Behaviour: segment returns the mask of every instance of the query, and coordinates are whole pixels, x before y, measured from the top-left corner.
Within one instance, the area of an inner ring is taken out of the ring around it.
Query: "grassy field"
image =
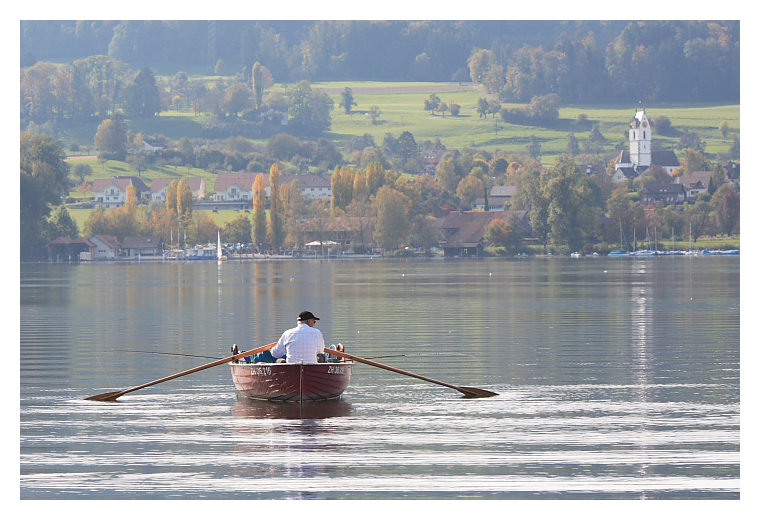
[[[542,144],[542,162],[550,167],[566,151],[568,135],[573,133],[583,147],[593,124],[597,123],[606,140],[605,153],[612,154],[627,147],[627,126],[634,113],[634,106],[566,106],[559,110],[560,119],[550,127],[527,126],[504,123],[498,117],[480,118],[476,110],[478,99],[489,96],[473,84],[346,81],[311,84],[313,88],[326,92],[335,102],[331,130],[325,136],[339,147],[352,137],[370,134],[379,146],[387,132],[396,137],[405,131],[411,132],[418,143],[438,139],[449,149],[476,148],[491,152],[501,150],[510,153],[525,153],[531,136],[535,136]],[[676,130],[696,132],[705,141],[707,154],[727,153],[740,127],[740,105],[677,106],[669,105],[646,106],[650,119],[667,116]],[[196,116],[191,112],[162,112],[158,118],[126,121],[131,131],[150,135],[161,134],[175,141],[183,137],[200,138],[208,115]],[[142,172],[141,176],[146,184],[159,177],[201,176],[205,179],[208,191],[213,191],[215,175],[200,169],[170,166],[162,166]],[[104,165],[93,158],[71,158],[71,164],[78,160],[91,165],[94,174],[87,181],[117,175],[138,175],[126,162],[110,161]],[[77,142],[83,154],[95,153],[92,145],[97,124],[91,123],[68,131],[60,137],[65,147]],[[444,103],[458,103],[462,108],[458,116],[434,114],[424,110],[424,101],[435,92]],[[350,87],[356,104],[351,114],[346,114],[339,106],[341,92],[346,87]],[[675,149],[679,138],[655,135],[654,149]],[[376,125],[366,114],[373,105],[379,107],[381,114]],[[725,120],[730,130],[726,139],[719,133],[718,125]],[[72,198],[91,197],[90,193],[71,191]],[[213,215],[216,220],[235,217],[221,212]],[[578,123],[579,114],[585,114],[588,122]],[[263,146],[267,140],[252,140],[255,144]],[[273,90],[284,90],[283,85],[276,85]],[[72,177],[72,181],[78,184],[79,180]],[[501,106],[519,106],[514,103]]]

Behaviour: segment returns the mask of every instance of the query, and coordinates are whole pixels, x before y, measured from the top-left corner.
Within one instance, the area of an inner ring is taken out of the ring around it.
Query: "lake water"
[[[656,258],[269,261],[213,263],[166,263],[69,265],[25,264],[20,267],[20,498],[25,499],[509,499],[739,499],[740,482],[739,257],[662,257]],[[497,397],[465,400],[457,391],[365,365],[356,365],[350,386],[340,401],[305,405],[256,403],[237,396],[225,365],[128,394],[113,403],[86,401],[85,396],[130,387],[228,356],[232,342],[247,349],[276,340],[304,308],[316,313],[327,344],[343,342],[348,352],[442,381],[496,391]]]

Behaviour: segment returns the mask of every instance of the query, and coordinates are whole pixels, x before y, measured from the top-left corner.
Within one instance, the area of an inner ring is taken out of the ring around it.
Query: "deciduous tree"
[[[266,210],[265,204],[266,202],[266,180],[263,174],[258,174],[255,178],[253,188],[253,212],[252,241],[261,253],[261,249],[266,242],[267,225]]]

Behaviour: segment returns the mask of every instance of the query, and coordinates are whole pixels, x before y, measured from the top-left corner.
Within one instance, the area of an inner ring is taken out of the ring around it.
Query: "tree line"
[[[545,168],[530,155],[468,150],[444,152],[433,174],[409,175],[383,164],[377,150],[366,149],[355,157],[359,162],[336,165],[331,176],[332,198],[309,201],[303,197],[298,181],[281,184],[280,162],[274,160],[268,169],[270,196],[267,201],[265,173],[256,176],[252,214],[244,212],[220,229],[225,242],[251,243],[260,250],[298,250],[303,246],[308,228],[327,239],[330,227],[337,222],[346,223],[352,248],[358,251],[377,246],[391,253],[403,245],[427,249],[440,243],[436,218],[442,215],[445,208],[470,209],[478,199],[486,200],[493,185],[514,185],[517,193],[505,209],[527,211],[530,230],[515,220],[495,222],[486,230],[486,242],[514,254],[524,248],[522,240],[530,233],[542,246],[556,251],[595,250],[619,243],[624,235],[627,247],[634,247],[633,235],[641,239],[658,231],[660,239],[695,240],[704,235],[732,234],[739,231],[739,186],[728,183],[722,164],[708,162],[700,150],[685,149],[687,159],[676,175],[711,169],[710,189],[689,204],[647,207],[642,202],[641,194],[648,184],[675,180],[657,168],[631,182],[614,186],[607,171],[590,175],[581,170],[576,159],[565,155],[553,168]],[[61,203],[69,188],[68,178],[69,169],[61,145],[50,136],[23,132],[21,142],[21,207],[22,259],[44,258],[46,242],[60,236],[78,237],[80,232]],[[208,215],[192,213],[192,196],[186,180],[178,180],[168,187],[166,203],[138,204],[133,191],[123,208],[94,210],[81,232],[86,237],[94,234],[162,236],[166,243],[179,243],[180,231],[186,244],[213,242],[219,229]]]
[[[172,75],[179,69],[235,73],[248,69],[257,61],[282,82],[353,79],[405,81],[472,81],[484,85],[491,94],[505,101],[528,102],[532,97],[555,93],[566,103],[657,101],[739,101],[739,21],[730,21],[394,21],[25,21],[21,22],[22,66],[31,66],[37,61],[78,61],[94,55],[106,56],[136,67],[148,66]]]

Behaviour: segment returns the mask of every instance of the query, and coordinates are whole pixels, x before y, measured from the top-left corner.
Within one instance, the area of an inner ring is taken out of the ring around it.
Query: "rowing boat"
[[[349,385],[354,362],[319,363],[313,364],[297,363],[240,363],[230,362],[230,367],[233,381],[236,388],[242,395],[252,399],[276,401],[319,401],[339,398]]]

